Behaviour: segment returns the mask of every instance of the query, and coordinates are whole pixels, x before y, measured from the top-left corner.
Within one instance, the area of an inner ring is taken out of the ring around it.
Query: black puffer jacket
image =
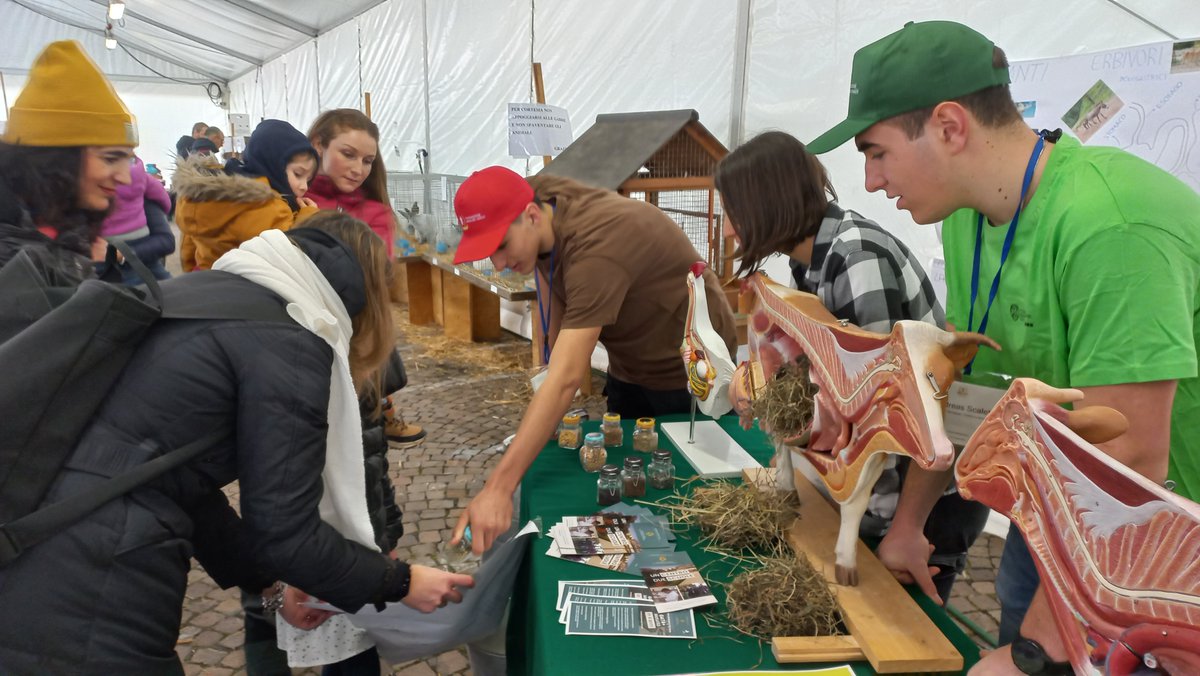
[[[45,503],[60,501],[127,467],[223,427],[235,436],[197,460],[112,503],[29,551],[0,573],[0,672],[7,674],[182,673],[174,650],[190,559],[193,553],[220,584],[254,586],[279,578],[349,611],[371,602],[399,600],[408,590],[408,567],[345,539],[319,518],[332,352],[324,341],[296,324],[229,320],[169,320],[155,325],[132,359],[140,368],[125,370],[49,493]],[[311,242],[301,243],[340,295],[351,292],[354,285],[336,281],[360,273],[345,247],[313,256]],[[236,516],[219,489],[237,479],[240,483],[241,519]],[[272,294],[246,280],[245,294]]]
[[[84,255],[84,251],[67,247],[38,231],[27,209],[23,206],[6,181],[0,179],[0,267],[2,267],[22,250],[27,250],[35,262],[52,273],[51,278],[60,281],[65,285],[77,284],[84,279],[93,276],[93,266],[89,258]]]

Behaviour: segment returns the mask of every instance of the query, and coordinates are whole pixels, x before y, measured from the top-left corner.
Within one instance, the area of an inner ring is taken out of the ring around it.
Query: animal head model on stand
[[[716,418],[730,411],[732,406],[729,396],[729,387],[734,375],[735,365],[725,342],[713,326],[709,312],[705,283],[703,275],[707,267],[704,262],[696,262],[691,266],[686,280],[689,297],[688,313],[685,321],[683,341],[680,349],[688,375],[688,389],[697,401],[697,407],[708,416]]]
[[[834,318],[816,296],[779,285],[760,274],[749,279],[748,290],[754,294],[749,326],[750,362],[739,365],[730,395],[745,424],[753,401],[771,378],[803,355],[809,363],[808,378],[816,387],[811,424],[799,434],[773,435],[786,451],[802,453],[813,465],[833,498],[841,504],[841,521],[836,550],[836,577],[840,584],[857,585],[856,547],[859,525],[887,454],[910,456],[922,469],[947,470],[954,460],[954,448],[944,432],[943,417],[947,394],[957,372],[973,358],[981,343],[1000,349],[993,341],[977,333],[949,333],[930,324],[913,321],[899,321],[889,334],[875,334]]]
[[[1109,407],[1092,406],[1069,412],[1060,405],[1084,398],[1079,390],[1054,388],[1034,379],[1017,378],[970,439],[954,469],[961,496],[979,501],[1010,518],[1022,532],[1033,556],[1057,626],[1076,674],[1154,673],[1156,667],[1173,674],[1200,674],[1200,534],[1200,505],[1177,495],[1129,469],[1094,446],[1120,436],[1129,426],[1124,416]]]

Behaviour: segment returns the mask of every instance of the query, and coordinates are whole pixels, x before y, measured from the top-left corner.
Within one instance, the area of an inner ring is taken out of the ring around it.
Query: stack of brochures
[[[618,572],[640,575],[643,567],[678,565],[691,562],[685,553],[675,551],[674,534],[670,531],[667,520],[645,508],[622,503],[609,507],[606,511],[590,516],[568,517],[551,527],[548,533],[551,543],[547,554],[553,557]]]
[[[649,589],[640,582],[629,580],[606,580],[602,581],[560,581],[556,609],[560,612],[559,621],[566,626],[566,635],[606,635],[693,639],[697,637],[694,615],[690,608],[667,613],[659,612],[656,608]]]
[[[647,585],[633,582],[648,593],[647,602],[660,614],[717,603],[716,599],[688,555],[675,549],[673,534],[666,519],[643,507],[620,503],[591,516],[566,517],[549,529],[551,544],[547,554],[556,558],[642,577]]]

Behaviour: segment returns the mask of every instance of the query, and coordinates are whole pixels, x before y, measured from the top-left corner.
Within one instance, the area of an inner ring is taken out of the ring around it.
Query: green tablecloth
[[[509,674],[661,674],[758,669],[812,669],[825,664],[777,665],[768,644],[726,629],[710,628],[703,618],[704,611],[696,610],[697,640],[601,636],[567,636],[555,609],[558,581],[630,578],[634,577],[546,556],[550,541],[544,537],[531,541],[531,548],[516,581],[508,626],[507,655]],[[596,475],[581,470],[577,452],[559,449],[555,439],[542,452],[526,474],[521,490],[520,523],[540,516],[545,530],[564,517],[596,513]],[[959,651],[968,667],[979,659],[978,649],[949,616],[913,587],[908,591]],[[735,416],[725,416],[718,423],[765,467],[773,453],[769,441],[759,430],[742,431]],[[727,582],[730,568],[723,560],[704,567],[719,557],[694,547],[689,537],[698,533],[680,533],[676,548],[687,552],[710,583]],[[632,421],[624,421],[626,446],[609,450],[608,462],[620,465],[626,455],[634,453],[630,444]],[[674,461],[679,482],[695,475],[690,465],[676,449]],[[655,501],[670,493],[648,487],[646,501]],[[852,665],[857,674],[875,673],[866,661]],[[725,601],[722,585],[712,585],[721,604]],[[660,432],[660,448],[672,448],[671,442]],[[585,431],[597,431],[599,422],[585,423]],[[669,416],[659,421],[687,420],[687,416]]]

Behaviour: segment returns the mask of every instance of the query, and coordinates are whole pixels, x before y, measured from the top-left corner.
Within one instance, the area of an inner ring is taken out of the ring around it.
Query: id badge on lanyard
[[[984,418],[995,406],[1007,390],[964,382],[960,380],[951,384],[944,417],[944,426],[947,436],[956,447],[963,447],[978,428]]]

